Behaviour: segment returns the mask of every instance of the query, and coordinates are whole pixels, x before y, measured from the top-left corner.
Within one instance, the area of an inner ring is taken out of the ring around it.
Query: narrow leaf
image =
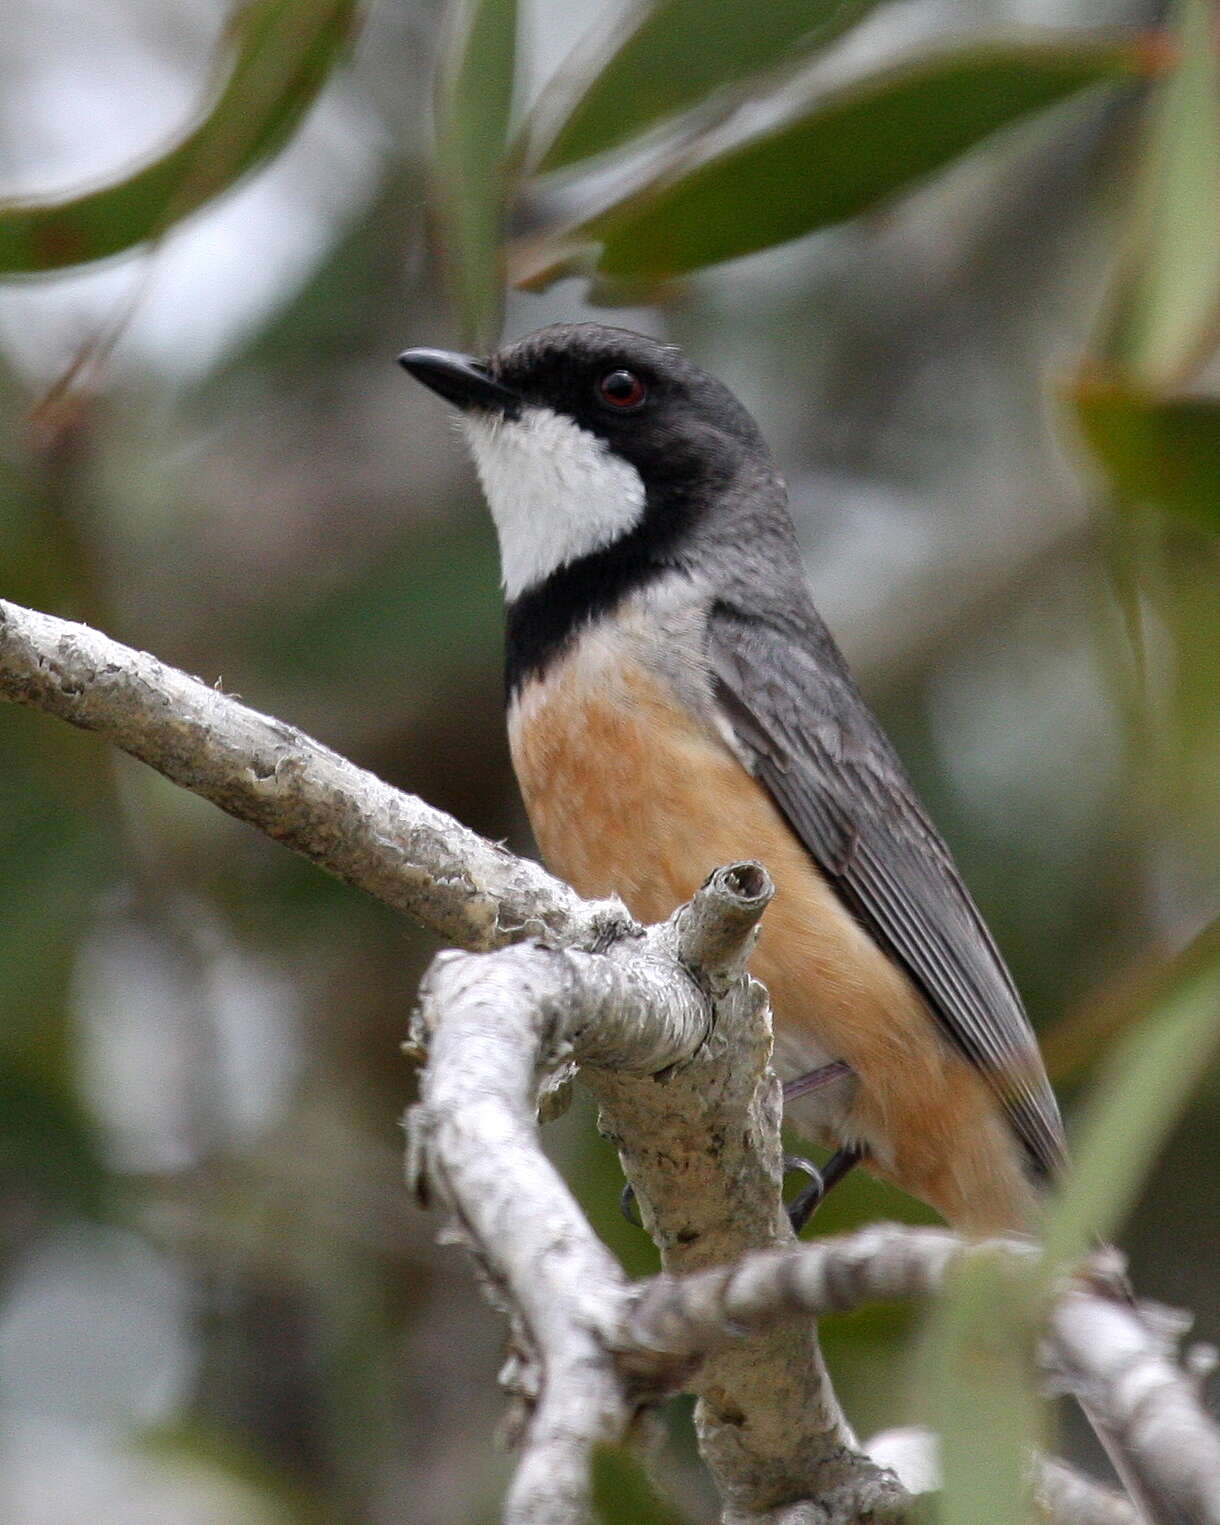
[[[1133,257],[1124,289],[1118,297],[1116,326],[1107,353],[1147,387],[1163,387],[1177,381],[1199,361],[1215,338],[1220,311],[1220,58],[1213,45],[1215,11],[1211,0],[1177,0],[1177,62],[1167,75],[1153,103],[1153,123],[1142,182]]]
[[[1144,1185],[1168,1133],[1184,1111],[1200,1079],[1220,1049],[1220,925],[1215,925],[1197,941],[1174,981],[1140,1025],[1117,1044],[1089,1106],[1074,1152],[1074,1165],[1047,1223],[1046,1260],[1049,1268],[1079,1258],[1097,1239],[1115,1233]]]
[[[1040,1437],[1041,1413],[1034,1386],[1033,1333],[1034,1297],[1027,1272],[978,1256],[959,1267],[932,1317],[927,1346],[931,1427],[939,1434],[942,1489],[936,1516],[942,1525],[1027,1525],[1032,1518],[1033,1452]]]
[[[1132,39],[1053,43],[1037,42],[969,47],[908,63],[819,100],[780,125],[696,165],[673,168],[564,235],[566,240],[595,240],[603,244],[597,272],[620,282],[655,282],[776,245],[866,211],[966,152],[998,129],[1091,86],[1135,76],[1141,68],[1142,50]]]
[[[661,0],[637,6],[612,38],[601,62],[540,157],[539,172],[558,169],[625,143],[659,121],[701,103],[716,91],[746,80],[810,48],[821,47],[855,23],[878,0],[777,0],[761,5],[755,0]],[[584,82],[589,72],[577,61],[566,69]]]
[[[156,237],[230,187],[284,144],[316,97],[354,26],[357,0],[254,0],[239,12],[228,33],[232,65],[216,99],[201,121],[171,147],[124,177],[92,190],[60,200],[0,203],[0,276],[45,272],[113,256]]]
[[[1156,508],[1184,516],[1212,533],[1220,533],[1220,398],[1155,396],[1114,381],[1086,378],[1076,383],[1071,396],[1084,438],[1104,469],[1116,498],[1126,506]]]
[[[453,32],[439,74],[437,110],[437,192],[447,251],[447,273],[458,309],[464,342],[481,349],[491,346],[500,331],[503,296],[502,239],[507,180],[505,148],[513,95],[517,23],[517,0],[460,0],[453,14]]]

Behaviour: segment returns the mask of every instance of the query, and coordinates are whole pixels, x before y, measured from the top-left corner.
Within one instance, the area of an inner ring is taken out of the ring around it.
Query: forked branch
[[[842,1240],[795,1247],[780,1201],[779,1088],[769,1069],[770,1027],[765,995],[743,966],[771,889],[757,864],[722,870],[663,926],[639,929],[617,902],[585,903],[560,881],[355,766],[294,728],[90,629],[0,601],[0,696],[58,716],[105,739],[479,957],[442,954],[424,985],[418,1030],[428,1049],[420,1107],[412,1114],[413,1180],[443,1201],[511,1318],[520,1348],[511,1373],[525,1413],[523,1458],[509,1505],[510,1520],[570,1525],[584,1517],[592,1446],[624,1435],[640,1407],[682,1386],[699,1394],[699,1435],[732,1525],[903,1519],[911,1501],[892,1476],[860,1452],[838,1408],[817,1347],[813,1318],[861,1300],[930,1297],[962,1248],[949,1234],[880,1228]],[[1046,1337],[1047,1366],[1061,1386],[1083,1393],[1147,1467],[1160,1467],[1182,1502],[1182,1520],[1220,1525],[1220,1441],[1154,1323],[1073,1286],[1054,1304]],[[539,1147],[536,1109],[541,1091],[576,1064],[595,1095],[666,1265],[666,1275],[633,1287],[601,1244]],[[1053,1517],[1126,1523],[1121,1503],[1048,1462],[1040,1491]]]

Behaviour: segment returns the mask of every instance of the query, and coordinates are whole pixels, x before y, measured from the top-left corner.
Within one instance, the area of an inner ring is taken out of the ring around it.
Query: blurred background
[[[509,1462],[495,1447],[502,1323],[482,1301],[466,1262],[403,1190],[401,1117],[414,1083],[398,1044],[433,940],[251,831],[61,722],[5,706],[0,721],[0,1517],[17,1525],[278,1525],[282,1522],[441,1525],[492,1518]],[[494,122],[464,146],[451,114],[506,95],[435,0],[388,0],[341,21],[338,47],[293,79],[294,115],[234,190],[198,183],[119,247],[31,235],[20,202],[115,182],[174,142],[203,107],[246,36],[222,0],[6,0],[0,53],[0,424],[0,595],[97,626],[290,722],[488,835],[532,852],[504,741],[495,540],[448,413],[393,365],[398,349],[494,335],[500,286],[478,275],[480,202],[454,205],[455,160],[474,185]],[[1213,470],[1200,513],[1119,508],[1081,437],[1085,380],[1134,258],[1155,119],[1135,77],[1049,102],[850,220],[695,274],[591,289],[623,304],[608,319],[680,342],[753,409],[788,477],[815,595],[955,851],[1024,991],[1071,1122],[1100,1053],[1212,914],[1220,822],[1220,611]],[[1159,29],[1166,18],[1142,0],[902,0],[866,7],[833,47],[787,63],[773,93],[721,104],[689,133],[747,133],[784,115],[784,100],[882,71],[914,50],[970,46],[1020,27]],[[1220,1340],[1220,1073],[1200,1084],[1120,1235],[1141,1293],[1195,1310],[1200,1337]],[[533,0],[521,9],[514,120],[555,112],[607,53],[587,43],[625,12],[600,0]],[[879,1309],[824,1325],[825,1346],[849,1416],[862,1435],[909,1418],[906,1313]],[[509,199],[510,231],[528,251],[615,195],[616,176],[648,175],[649,144],[605,153],[584,175],[517,178]],[[656,1264],[649,1242],[618,1217],[619,1167],[581,1101],[547,1136],[587,1211],[633,1273]],[[560,319],[608,318],[581,276],[507,298],[508,336]],[[817,1217],[819,1234],[885,1215],[919,1222],[920,1208],[856,1175]],[[714,1518],[678,1403],[665,1473],[684,1519]],[[1199,201],[1182,237],[1220,238]],[[1186,391],[1219,379],[1199,352]],[[483,6],[487,48],[509,11]]]

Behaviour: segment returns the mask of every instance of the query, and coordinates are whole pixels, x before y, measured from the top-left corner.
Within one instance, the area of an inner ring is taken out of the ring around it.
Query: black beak
[[[427,348],[411,348],[398,355],[399,363],[414,377],[446,400],[463,409],[484,409],[512,419],[521,409],[521,398],[514,392],[493,379],[484,365],[469,356]]]

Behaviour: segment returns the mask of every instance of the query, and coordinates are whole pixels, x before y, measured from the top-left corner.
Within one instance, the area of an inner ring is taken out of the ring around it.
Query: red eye
[[[597,388],[599,397],[603,402],[620,411],[628,411],[640,407],[645,400],[647,393],[644,383],[637,375],[627,369],[618,369],[602,377]]]

